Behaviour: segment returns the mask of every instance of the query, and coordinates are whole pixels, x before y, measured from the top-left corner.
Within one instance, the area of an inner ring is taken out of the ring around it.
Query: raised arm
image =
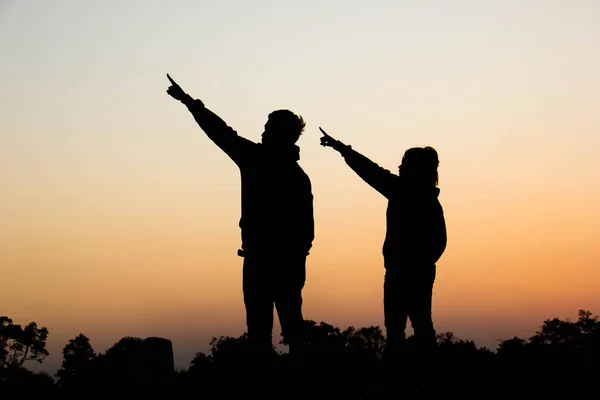
[[[387,198],[391,196],[398,182],[398,176],[383,168],[363,155],[354,150],[349,146],[339,141],[334,139],[326,133],[323,129],[319,128],[323,135],[321,138],[321,145],[325,147],[331,147],[343,156],[348,166],[352,169],[367,183]]]
[[[247,157],[247,153],[255,147],[255,143],[238,135],[236,131],[226,124],[220,117],[210,110],[206,108],[201,100],[195,99],[189,95],[167,74],[169,80],[171,85],[167,90],[168,94],[175,99],[183,103],[189,110],[200,127],[212,141],[228,155],[232,160],[238,164]]]

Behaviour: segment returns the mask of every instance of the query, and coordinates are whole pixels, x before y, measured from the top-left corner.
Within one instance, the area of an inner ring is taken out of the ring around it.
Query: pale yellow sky
[[[309,261],[305,300],[305,317],[342,327],[382,325],[382,244],[385,231],[385,200],[357,177],[334,151],[319,146],[319,126],[394,172],[405,149],[417,145],[432,145],[440,152],[440,198],[447,217],[449,245],[439,264],[434,294],[435,328],[495,349],[498,339],[532,335],[546,317],[575,318],[580,307],[599,313],[600,185],[600,118],[596,97],[600,90],[600,7],[596,1],[421,1],[313,1],[299,2],[183,1],[58,1],[22,1],[0,3],[0,76],[0,185],[0,272],[3,289],[0,313],[24,325],[32,319],[50,330],[50,358],[39,368],[53,370],[60,364],[62,347],[80,332],[88,336],[100,352],[124,336],[163,336],[173,339],[178,367],[186,368],[195,351],[206,351],[211,335],[239,335],[245,330],[241,285],[241,259],[235,254],[239,244],[239,173],[234,164],[207,139],[184,107],[167,96],[167,71],[192,95],[201,99],[246,138],[258,140],[268,113],[284,107],[303,115],[308,124],[301,140],[301,164],[312,179],[315,201],[316,237]]]

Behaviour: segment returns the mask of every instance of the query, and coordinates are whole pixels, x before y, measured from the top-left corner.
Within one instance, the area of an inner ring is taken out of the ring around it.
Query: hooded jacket
[[[201,101],[196,100],[187,104],[188,108],[199,125],[211,140],[229,156],[239,166],[241,177],[241,215],[239,226],[241,230],[242,248],[246,254],[278,254],[292,256],[306,256],[311,248],[314,236],[313,198],[310,178],[298,164],[300,148],[294,144],[288,147],[270,146],[253,142],[240,136],[217,115],[205,107]]]
[[[438,187],[416,187],[400,177],[381,167],[348,146],[339,150],[348,166],[354,170],[363,180],[388,199],[388,204],[386,214],[386,234],[382,252],[386,269],[409,269],[414,267],[435,265],[444,252],[447,242],[447,237],[445,221],[443,210],[438,198],[440,191]]]

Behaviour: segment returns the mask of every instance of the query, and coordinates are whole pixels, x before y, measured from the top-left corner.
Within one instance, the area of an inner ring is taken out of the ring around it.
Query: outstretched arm
[[[390,197],[399,178],[398,176],[383,168],[369,159],[338,140],[334,139],[330,136],[321,128],[319,128],[323,135],[321,138],[321,145],[325,147],[331,147],[343,156],[348,166],[352,169],[367,183],[387,198]]]
[[[245,155],[250,149],[254,147],[255,143],[242,137],[238,136],[237,132],[227,125],[220,117],[210,110],[206,108],[201,100],[195,99],[189,95],[167,74],[171,86],[167,89],[167,93],[173,98],[182,102],[192,114],[197,123],[210,139],[226,153],[232,160],[238,164],[243,160]]]

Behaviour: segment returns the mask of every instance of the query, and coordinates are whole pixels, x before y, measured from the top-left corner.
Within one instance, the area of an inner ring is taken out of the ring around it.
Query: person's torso
[[[240,224],[242,231],[244,246],[268,246],[272,248],[293,247],[297,245],[304,248],[305,243],[295,243],[305,241],[305,233],[312,221],[305,220],[309,214],[312,219],[312,197],[310,179],[296,161],[288,159],[274,159],[262,156],[259,152],[253,159],[241,168],[241,181],[242,210]]]
[[[439,231],[443,225],[439,219],[444,217],[441,213],[441,206],[437,197],[425,195],[405,190],[398,190],[394,195],[390,196],[386,213],[386,235],[383,249],[386,265],[407,266],[430,265],[433,258],[430,254],[435,242],[439,240],[443,233]]]

